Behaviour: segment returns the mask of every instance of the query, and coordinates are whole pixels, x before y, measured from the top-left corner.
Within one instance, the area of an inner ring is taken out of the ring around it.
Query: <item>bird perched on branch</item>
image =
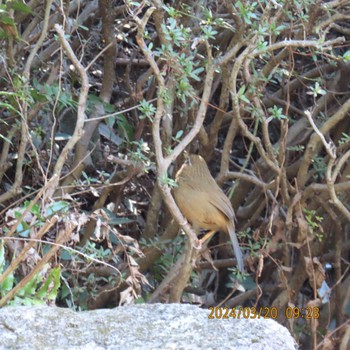
[[[222,231],[229,234],[237,261],[238,269],[243,273],[244,267],[242,254],[235,231],[235,215],[230,201],[223,191],[217,184],[212,176],[204,159],[198,155],[191,154],[176,175],[176,179],[177,187],[174,188],[174,197],[177,204],[182,213],[192,225],[195,231],[199,234],[199,229],[210,230],[209,236],[213,234],[217,231]]]

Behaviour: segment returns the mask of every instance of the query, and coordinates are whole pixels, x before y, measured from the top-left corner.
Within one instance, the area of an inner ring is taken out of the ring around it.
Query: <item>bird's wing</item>
[[[233,220],[233,223],[235,219],[235,215],[230,201],[223,191],[221,189],[218,185],[217,187],[219,191],[215,191],[215,195],[209,196],[208,198],[209,202],[226,215],[228,219]]]

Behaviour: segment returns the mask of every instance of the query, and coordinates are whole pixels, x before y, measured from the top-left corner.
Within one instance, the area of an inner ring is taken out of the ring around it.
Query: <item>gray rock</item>
[[[53,307],[7,307],[0,309],[0,350],[44,350],[48,349],[61,350],[114,350],[121,349],[125,350],[152,349],[194,349],[277,350],[293,350],[297,349],[295,342],[287,329],[271,319],[208,319],[209,311],[191,305],[171,304],[142,304],[109,309],[82,312],[78,313],[68,309]]]

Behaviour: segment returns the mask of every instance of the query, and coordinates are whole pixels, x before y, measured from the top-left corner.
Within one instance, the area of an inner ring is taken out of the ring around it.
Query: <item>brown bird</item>
[[[174,197],[177,204],[182,213],[192,225],[195,231],[199,233],[199,229],[209,230],[213,233],[217,231],[222,231],[229,234],[231,239],[233,248],[237,261],[238,269],[243,273],[244,267],[242,253],[236,236],[234,223],[235,215],[231,203],[228,198],[213,178],[204,159],[198,155],[191,154],[188,159],[182,166],[176,175],[176,179],[177,187],[174,188]]]

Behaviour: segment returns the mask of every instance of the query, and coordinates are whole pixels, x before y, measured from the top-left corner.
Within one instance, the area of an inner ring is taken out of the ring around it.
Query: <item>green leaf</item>
[[[11,1],[6,3],[10,3],[10,7],[16,11],[22,12],[28,14],[34,14],[33,10],[27,5],[21,1]]]
[[[343,60],[346,62],[350,61],[350,51],[346,51],[343,55]]]
[[[124,138],[127,139],[128,142],[131,142],[133,139],[133,134],[134,130],[132,126],[123,114],[119,114],[117,120],[118,118],[118,131],[121,136],[122,134]]]
[[[111,231],[109,234],[109,238],[110,242],[116,245],[120,244],[120,242],[116,236]]]
[[[61,271],[60,267],[57,267],[51,270],[49,275],[42,286],[40,288],[35,295],[35,299],[55,300],[57,296],[57,292],[59,287],[60,287],[60,281]]]
[[[70,251],[65,250],[61,250],[59,255],[61,260],[69,261],[72,260],[72,256]]]
[[[68,211],[69,207],[69,203],[65,201],[58,201],[49,205],[45,210],[45,216],[48,217],[60,212],[66,213]]]
[[[175,138],[176,140],[180,139],[183,134],[183,130],[180,130],[176,133]]]
[[[5,264],[5,253],[4,244],[2,240],[0,243],[0,274],[2,274]]]
[[[30,234],[30,227],[27,223],[23,222],[19,224],[16,230],[16,231],[19,235],[20,236],[24,238],[28,238]]]
[[[0,22],[4,24],[10,25],[14,25],[16,24],[13,18],[12,18],[8,16],[3,16],[5,17],[1,17]]]
[[[0,292],[6,292],[7,292],[13,289],[15,279],[13,273],[10,273],[6,278],[0,285]],[[6,293],[2,294],[4,295]]]
[[[47,99],[46,95],[41,93],[35,89],[30,89],[30,93],[32,98],[33,98],[34,101],[38,102],[43,103],[49,100]]]
[[[83,29],[81,30],[89,31],[89,28],[83,25],[79,25],[79,28]]]
[[[131,223],[135,221],[135,220],[130,219],[125,217],[115,217],[115,218],[110,220],[109,223],[111,225],[121,225]]]
[[[10,104],[4,102],[0,102],[0,108],[3,108],[8,109],[8,110],[13,112],[19,115],[21,115],[20,111],[19,111]]]
[[[41,278],[40,273],[36,275],[24,286],[24,287],[21,291],[23,294],[23,296],[33,296],[36,290],[37,286],[41,281]]]
[[[38,204],[34,204],[31,209],[31,213],[40,218],[41,216],[40,212],[40,208]],[[27,201],[25,206],[26,208],[28,204],[29,206],[29,202],[28,203]]]
[[[246,86],[244,85],[242,85],[239,90],[238,93],[239,96],[244,95],[244,94],[246,90]]]
[[[66,284],[63,284],[61,290],[60,294],[60,298],[63,300],[67,298],[66,297],[70,295],[71,293],[70,289],[68,288]]]
[[[107,215],[109,219],[108,222],[111,225],[121,225],[129,223],[136,221],[125,217],[119,217],[114,213],[106,208],[103,208],[103,210]]]
[[[248,98],[244,95],[240,96],[240,99],[248,104],[250,104],[250,102]]]

